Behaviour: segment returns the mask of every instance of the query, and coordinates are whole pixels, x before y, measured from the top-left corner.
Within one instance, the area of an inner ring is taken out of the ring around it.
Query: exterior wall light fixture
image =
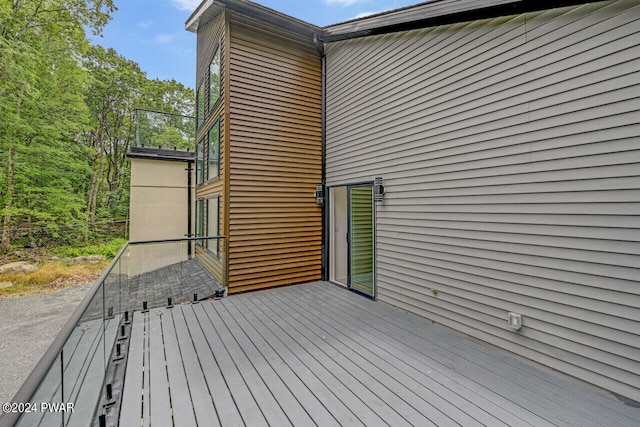
[[[374,181],[374,201],[377,202],[382,202],[384,198],[385,191],[385,187],[382,183],[382,179],[381,177],[377,177]]]
[[[324,192],[323,185],[321,184],[317,184],[315,193],[316,201],[318,204],[323,205],[324,203]]]

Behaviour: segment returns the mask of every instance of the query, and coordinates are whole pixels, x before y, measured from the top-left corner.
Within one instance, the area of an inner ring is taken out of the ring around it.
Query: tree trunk
[[[5,209],[5,213],[2,224],[3,226],[2,239],[0,245],[0,249],[6,251],[10,248],[11,238],[9,230],[10,229],[12,217],[10,211],[12,207],[15,187],[15,181],[14,177],[15,173],[15,160],[16,150],[12,140],[11,143],[8,154],[7,171],[7,185]]]
[[[98,150],[93,162],[93,173],[90,185],[89,197],[88,198],[87,209],[89,224],[92,225],[95,221],[97,202],[98,195],[102,176],[104,172],[104,156],[100,150]]]
[[[2,223],[3,226],[2,239],[0,243],[0,250],[6,251],[9,250],[11,242],[10,228],[12,221],[11,209],[13,205],[13,199],[15,188],[15,164],[16,160],[15,129],[8,138],[9,148],[8,153],[7,168],[6,191],[5,214]],[[16,116],[19,120],[21,113],[21,101],[24,94],[24,85],[21,88],[20,100],[19,98],[16,111]]]
[[[98,202],[98,194],[100,191],[100,184],[102,180],[102,176],[104,173],[104,156],[100,150],[98,150],[96,156],[93,160],[93,174],[91,178],[91,185],[89,188],[89,199],[87,202],[87,213],[89,222],[89,226],[87,228],[87,233],[92,233],[95,226],[96,216],[96,209]],[[86,234],[85,240],[88,240],[90,234]]]

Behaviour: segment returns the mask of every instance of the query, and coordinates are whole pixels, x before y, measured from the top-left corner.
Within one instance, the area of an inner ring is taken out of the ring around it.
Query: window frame
[[[205,164],[204,147],[205,143],[205,139],[203,136],[196,145],[196,186],[204,185],[205,179],[205,175],[204,170]]]
[[[220,235],[221,218],[220,213],[220,194],[206,198],[206,216],[207,220],[205,225],[207,237],[218,236]],[[219,259],[220,255],[220,244],[219,239],[215,239],[215,244],[213,239],[207,239],[205,244],[207,250],[213,254]],[[212,209],[212,204],[217,213],[216,217],[217,219],[214,230],[209,227],[211,226],[210,219],[210,209]],[[215,233],[211,233],[214,231]]]
[[[205,203],[204,202],[205,198],[196,199],[195,214],[195,227],[196,225],[195,234],[195,238],[201,237],[199,238],[205,237],[203,234],[205,229],[204,212]],[[204,240],[196,240],[196,244],[204,248]]]
[[[207,78],[208,88],[207,99],[208,109],[208,113],[211,114],[217,105],[221,98],[221,78],[222,74],[221,47],[222,42],[220,40],[215,50],[209,63]],[[217,73],[218,77],[217,88],[217,97],[212,103],[211,94],[212,90],[212,86],[211,79],[212,73],[211,69],[214,64],[214,61],[217,65]]]
[[[206,116],[205,101],[205,79],[202,79],[201,83],[198,86],[196,92],[196,130],[201,128],[205,121]]]
[[[221,160],[220,139],[221,141],[220,132],[220,117],[218,117],[207,132],[207,142],[206,165],[207,165],[205,179],[207,182],[212,180],[219,179],[221,174],[221,170],[220,165]],[[215,176],[211,175],[211,164],[212,147],[211,134],[214,129],[217,131],[216,150],[216,163],[217,167]]]

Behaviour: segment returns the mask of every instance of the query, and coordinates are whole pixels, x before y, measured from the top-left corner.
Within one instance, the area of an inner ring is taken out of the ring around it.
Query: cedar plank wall
[[[229,293],[237,292],[287,284],[321,279],[322,239],[322,210],[315,200],[315,185],[322,181],[321,133],[321,65],[319,55],[312,42],[231,12],[230,17],[230,122],[231,154],[230,162],[229,265]]]
[[[226,165],[228,161],[228,150],[225,138],[228,122],[228,116],[224,114],[225,99],[228,95],[226,88],[225,64],[228,60],[225,47],[226,39],[226,24],[225,13],[221,14],[199,29],[197,35],[197,71],[196,78],[197,82],[196,91],[201,81],[205,79],[205,99],[208,99],[208,86],[206,82],[206,77],[209,72],[209,65],[216,49],[220,43],[221,49],[220,98],[213,111],[209,114],[208,106],[205,102],[205,121],[202,127],[198,129],[196,141],[207,140],[207,132],[220,116],[220,176],[196,187],[196,199],[206,198],[220,194],[220,235],[227,235],[228,223],[224,214],[227,201],[227,196],[225,189]],[[196,250],[197,258],[224,286],[226,269],[226,260],[223,253],[227,253],[225,246],[227,241],[221,241],[219,258],[196,244]],[[196,182],[195,165],[194,167],[193,182]],[[208,153],[208,143],[204,148],[204,153]],[[205,208],[205,221],[208,216]]]
[[[379,301],[387,302],[631,398],[640,400],[640,6],[637,1],[598,3],[332,43],[327,46],[327,186],[383,178],[387,192],[383,203],[377,204],[376,263]],[[511,310],[523,314],[523,327],[519,333],[507,328],[507,315]]]

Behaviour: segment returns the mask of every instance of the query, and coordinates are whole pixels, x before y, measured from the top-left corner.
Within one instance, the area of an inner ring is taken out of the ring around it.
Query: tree
[[[192,116],[195,108],[195,95],[193,90],[173,80],[159,80],[155,79],[148,82],[144,97],[140,101],[140,105],[147,109],[154,111],[148,112],[140,111],[141,143],[156,146],[160,145],[168,148],[175,147],[182,150],[189,149],[193,150],[195,145],[195,124]],[[169,113],[164,114],[158,112]]]
[[[106,49],[100,46],[92,46],[88,51],[83,63],[90,76],[90,83],[87,88],[86,101],[90,112],[92,125],[85,136],[86,144],[92,149],[93,155],[91,162],[93,172],[87,203],[87,211],[91,221],[99,216],[101,207],[104,215],[112,216],[125,211],[128,207],[129,164],[126,157],[136,137],[136,108],[140,107],[182,115],[192,114],[194,102],[192,90],[175,81],[149,80],[138,64],[125,58],[112,49]],[[193,147],[193,123],[179,116],[157,117],[148,118],[154,123],[149,134],[145,134],[146,142],[182,148]]]
[[[137,64],[121,56],[114,49],[105,49],[100,46],[91,46],[83,62],[91,77],[86,92],[86,101],[91,117],[91,127],[85,139],[94,153],[91,161],[93,173],[88,196],[87,211],[91,220],[95,219],[102,186],[106,186],[106,191],[102,192],[102,206],[109,212],[116,208],[121,200],[121,187],[123,183],[123,169],[126,168],[127,154],[130,146],[135,137],[135,106],[140,94],[140,88],[145,86],[146,77]]]
[[[84,29],[99,34],[115,9],[112,0],[0,0],[0,166],[0,224],[2,231],[0,250],[8,250],[12,240],[12,230],[21,225],[87,224],[89,229],[97,218],[122,218],[128,208],[130,171],[127,154],[135,139],[135,112],[138,107],[175,113],[154,121],[148,142],[182,148],[193,147],[193,121],[183,116],[193,115],[194,95],[192,90],[175,81],[150,80],[135,62],[126,59],[113,50],[89,45]]]
[[[78,181],[86,171],[78,159],[79,152],[74,136],[88,122],[87,109],[81,97],[87,73],[81,68],[78,60],[89,46],[83,28],[89,28],[97,35],[109,19],[110,13],[115,9],[112,0],[85,1],[81,0],[1,0],[0,9],[0,159],[4,172],[0,181],[0,205],[3,231],[0,249],[9,249],[12,226],[21,221],[32,223],[64,222],[82,217],[77,190]]]

